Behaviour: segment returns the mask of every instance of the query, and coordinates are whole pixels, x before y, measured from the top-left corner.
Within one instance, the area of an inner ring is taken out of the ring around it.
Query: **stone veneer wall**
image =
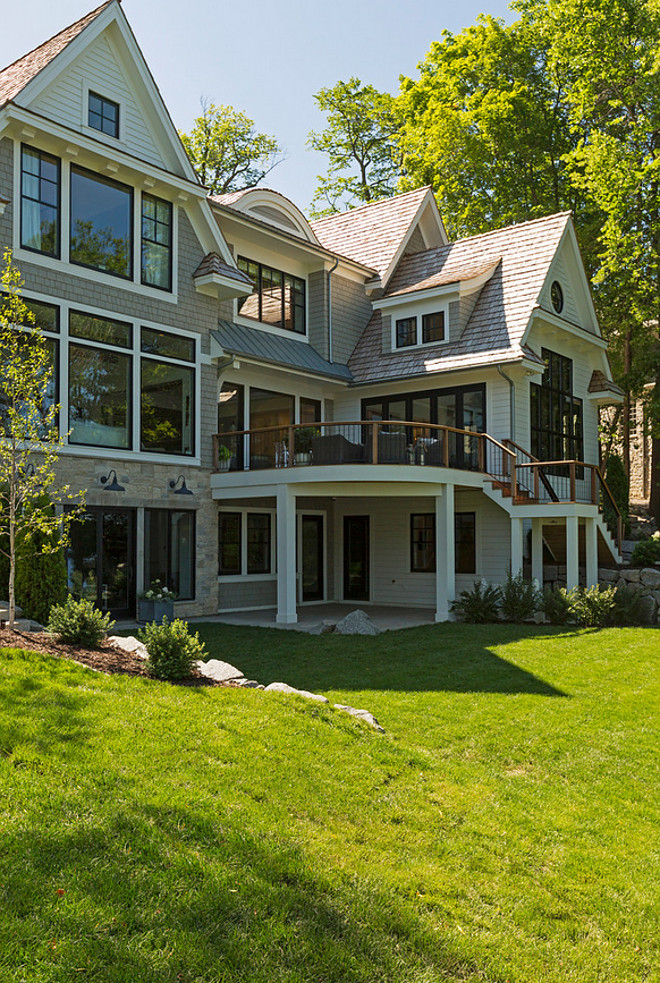
[[[646,599],[645,604],[644,617],[645,623],[653,624],[660,623],[660,567],[641,568],[637,567],[620,567],[618,568],[600,568],[598,574],[600,588],[607,588],[627,584],[631,585],[638,589]],[[557,587],[566,587],[566,565],[544,565],[544,586]],[[586,585],[586,576],[585,569],[580,567],[580,585]]]

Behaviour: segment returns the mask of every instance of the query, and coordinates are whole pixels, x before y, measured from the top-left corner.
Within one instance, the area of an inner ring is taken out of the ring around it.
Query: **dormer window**
[[[305,317],[305,280],[239,256],[237,265],[239,269],[252,280],[254,286],[253,293],[248,297],[238,299],[238,314],[280,328],[304,335],[306,330]]]
[[[445,310],[428,313],[397,319],[395,323],[395,344],[397,349],[441,343],[445,341]]]
[[[119,138],[119,104],[96,93],[90,91],[88,107],[88,126],[115,138]]]

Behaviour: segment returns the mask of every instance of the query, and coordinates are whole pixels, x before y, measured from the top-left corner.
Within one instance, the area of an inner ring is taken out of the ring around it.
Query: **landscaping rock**
[[[660,570],[652,568],[643,568],[641,572],[641,582],[646,586],[654,590],[660,589]]]
[[[354,708],[348,705],[334,704],[334,708],[344,711],[357,718],[362,720],[381,733],[384,733],[384,730],[373,715],[367,710]]]
[[[640,608],[640,619],[643,624],[654,624],[656,621],[657,606],[655,600],[650,595],[642,596]]]
[[[257,681],[244,678],[236,681],[236,685],[240,687],[258,689],[263,690],[266,688]]]
[[[344,635],[376,635],[380,633],[380,629],[375,625],[364,611],[358,610],[351,612],[344,618],[336,624],[335,629],[336,633]]]
[[[0,620],[9,620],[9,602],[6,600],[0,600]],[[23,610],[20,606],[16,605],[15,608],[15,618],[21,618],[23,614]]]
[[[312,693],[308,691],[297,689],[283,682],[274,682],[265,687],[265,692],[278,692],[296,695],[322,703],[328,703],[327,698],[321,695]]]
[[[133,636],[124,637],[120,636],[108,636],[107,641],[119,649],[129,654],[133,654],[142,659],[146,660],[148,656],[147,650],[145,645]]]
[[[601,568],[599,571],[599,581],[602,583],[612,583],[617,581],[619,575],[616,569]]]
[[[632,568],[628,569],[622,570],[621,569],[620,574],[621,579],[629,583],[639,583],[642,571],[638,568]]]
[[[201,674],[210,678],[217,682],[233,682],[235,683],[246,679],[242,671],[228,663],[218,660],[212,659],[207,662],[199,661],[195,663],[196,667]]]
[[[334,633],[336,630],[336,624],[332,622],[323,622],[319,633],[323,635],[325,634]]]

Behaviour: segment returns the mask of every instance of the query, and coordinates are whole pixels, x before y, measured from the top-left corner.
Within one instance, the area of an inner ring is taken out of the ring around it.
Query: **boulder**
[[[334,708],[344,711],[357,718],[362,720],[369,725],[383,734],[384,730],[373,715],[367,710],[354,708],[348,705],[334,704]]]
[[[351,612],[344,618],[336,624],[335,629],[336,633],[344,635],[376,635],[380,633],[380,629],[375,625],[364,611],[358,610]]]
[[[235,681],[237,686],[245,688],[259,689],[263,690],[265,687],[257,681],[243,678]]]
[[[643,568],[641,571],[641,583],[654,590],[660,589],[660,569],[650,568]]]
[[[640,607],[640,621],[644,624],[656,624],[656,618],[657,606],[654,598],[649,595],[642,596]]]
[[[629,569],[624,569],[620,571],[620,575],[621,579],[628,583],[640,583],[641,571],[639,568],[631,568]]]
[[[312,693],[308,691],[297,689],[283,682],[274,682],[265,687],[265,692],[278,692],[296,695],[322,703],[328,703],[327,698],[321,695]]]
[[[5,621],[9,619],[9,602],[6,600],[0,600],[0,620],[5,620]],[[22,618],[23,612],[22,608],[15,604],[15,618]]]
[[[599,568],[599,581],[602,583],[610,584],[615,582],[618,578],[618,571],[615,569],[603,568]]]
[[[201,674],[217,682],[238,682],[245,679],[244,673],[230,664],[219,660],[212,659],[206,662],[200,661],[196,662],[196,667]]]
[[[120,636],[108,636],[107,641],[117,648],[129,654],[134,654],[139,658],[147,660],[148,656],[147,650],[145,645],[133,636],[124,637]]]

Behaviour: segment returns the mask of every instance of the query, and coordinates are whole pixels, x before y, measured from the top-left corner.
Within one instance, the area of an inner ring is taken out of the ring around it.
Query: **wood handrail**
[[[341,421],[336,420],[311,423],[285,424],[261,428],[226,431],[215,434],[217,438],[242,436],[286,430],[292,430],[331,427],[374,426],[380,427],[394,425],[402,427],[452,432],[468,436],[487,439],[510,455],[514,456],[512,452],[489,434],[481,431],[468,430],[452,427],[448,425],[399,420],[355,420]]]

